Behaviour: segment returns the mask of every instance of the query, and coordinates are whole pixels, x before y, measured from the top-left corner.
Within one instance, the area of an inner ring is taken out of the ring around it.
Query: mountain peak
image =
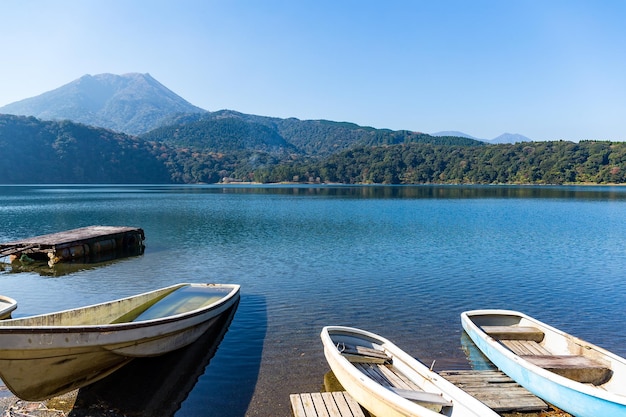
[[[206,111],[191,104],[167,88],[147,73],[129,73],[121,75],[104,73],[95,75],[87,74],[54,90],[1,107],[0,112],[10,114],[32,116],[46,120],[57,120],[68,119],[87,124],[132,134],[140,134],[159,126],[162,121],[181,113],[200,113]]]
[[[531,142],[532,140],[525,136],[520,134],[503,133],[503,134],[489,141],[492,143],[510,143],[527,142]]]
[[[456,131],[440,131],[442,132],[431,133],[430,136],[448,136],[463,137],[482,141],[494,144],[503,143],[531,142],[533,140],[523,135],[519,134],[504,133],[490,140],[477,138],[462,132]]]
[[[432,136],[441,137],[447,136],[458,137],[462,137],[477,140],[484,140],[472,136],[468,134],[458,131],[442,131],[438,132],[429,134]]]

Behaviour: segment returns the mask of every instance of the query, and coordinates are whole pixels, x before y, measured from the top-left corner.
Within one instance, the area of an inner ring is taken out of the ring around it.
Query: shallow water
[[[467,368],[477,362],[462,335],[459,313],[476,307],[517,309],[626,357],[626,333],[622,330],[626,303],[626,251],[626,189],[618,187],[516,187],[272,186],[1,186],[0,191],[0,242],[91,225],[124,225],[144,228],[147,246],[143,255],[92,265],[62,265],[37,271],[6,264],[0,272],[0,293],[19,300],[16,317],[76,307],[143,292],[181,282],[241,283],[241,301],[229,328],[204,370],[176,411],[175,416],[290,416],[289,394],[322,390],[327,367],[318,334],[322,326],[331,324],[360,327],[385,336],[427,364],[436,360],[435,369]]]

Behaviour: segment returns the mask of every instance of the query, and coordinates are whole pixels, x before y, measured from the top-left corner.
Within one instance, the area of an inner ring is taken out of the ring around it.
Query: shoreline
[[[72,412],[79,390],[75,390],[65,394],[41,401],[24,401],[15,396],[5,387],[0,384],[0,417],[11,416],[15,412],[20,413],[17,415],[39,417],[67,417]],[[534,412],[521,412],[499,413],[503,417],[572,417],[571,415],[551,407],[548,411]],[[114,411],[111,415],[115,415]]]
[[[25,401],[13,395],[4,385],[0,385],[0,417],[12,416],[15,411],[21,415],[43,417],[67,417],[72,410],[78,393],[78,389],[43,401]]]

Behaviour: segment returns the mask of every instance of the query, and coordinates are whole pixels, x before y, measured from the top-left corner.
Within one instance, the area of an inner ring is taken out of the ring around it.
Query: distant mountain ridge
[[[326,131],[341,142],[353,142],[357,136],[372,135],[377,131],[386,135],[392,131],[361,126],[352,123],[321,120],[299,120],[294,118],[284,119],[262,116],[248,115],[229,110],[224,110],[211,114],[207,111],[188,102],[160,83],[149,74],[131,73],[120,75],[104,73],[96,75],[85,75],[67,84],[45,93],[0,107],[0,113],[36,117],[43,120],[68,120],[93,126],[105,128],[128,134],[139,135],[164,126],[183,123],[208,117],[215,120],[222,118],[236,118],[248,123],[258,124],[254,129],[258,131],[259,124],[274,129],[278,129],[294,145],[301,149],[311,148],[311,144],[306,142],[311,138],[310,131],[320,132]],[[463,138],[490,143],[512,143],[532,140],[522,135],[505,133],[491,140],[477,138],[459,131],[444,131],[431,134],[432,137],[450,137]],[[398,132],[401,136],[425,134],[403,130]],[[327,154],[339,150],[335,147],[327,149]]]
[[[522,135],[505,133],[487,142],[455,130],[430,135],[415,131],[382,129],[346,122],[288,119],[246,114],[231,110],[208,112],[187,102],[147,74],[103,75],[88,75],[49,92],[0,108],[0,152],[7,157],[0,164],[0,184],[55,183],[211,183],[249,181],[263,183],[270,182],[420,184],[550,184],[581,183],[626,184],[626,143],[584,141],[579,144],[565,141],[534,142]]]
[[[456,131],[440,131],[442,132],[431,133],[432,136],[440,137],[443,136],[449,136],[462,137],[482,141],[495,144],[498,143],[511,143],[528,142],[532,142],[533,140],[523,135],[519,134],[505,133],[492,139],[485,139],[477,138],[468,134],[462,132]]]
[[[202,113],[207,111],[186,101],[153,78],[150,74],[129,73],[121,75],[109,74],[87,75],[51,91],[0,107],[0,113],[29,116],[33,116],[43,120],[68,120],[94,126],[131,134],[138,134],[146,132],[162,124],[164,120],[171,118],[174,113]]]
[[[145,135],[135,136],[70,121],[45,121],[32,117],[0,114],[0,153],[5,156],[0,166],[0,184],[120,184],[209,183],[249,181],[262,183],[293,182],[303,183],[398,184],[571,184],[579,183],[626,184],[626,142],[592,141],[579,142],[553,141],[493,145],[467,138],[455,137],[436,137],[416,132],[379,130],[330,121],[310,121],[302,124],[296,119],[261,118],[225,111],[208,114],[207,118],[195,119],[189,116],[186,122],[154,130]],[[315,145],[303,150],[300,144],[309,142]],[[293,140],[299,137],[306,138],[300,142]]]

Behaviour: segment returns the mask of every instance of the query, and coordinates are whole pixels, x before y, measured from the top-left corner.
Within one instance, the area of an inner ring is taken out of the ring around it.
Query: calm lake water
[[[17,317],[76,307],[143,292],[180,282],[213,282],[242,284],[242,300],[219,347],[204,341],[172,359],[147,362],[143,396],[163,400],[161,415],[192,416],[290,416],[289,393],[322,391],[327,368],[318,334],[324,325],[348,325],[378,332],[427,364],[436,359],[435,370],[469,368],[467,340],[463,336],[458,314],[470,308],[508,308],[522,311],[626,357],[626,303],[626,188],[615,187],[303,186],[0,186],[0,243],[90,225],[124,225],[144,228],[146,251],[139,256],[88,265],[60,266],[34,271],[16,264],[0,266],[0,293],[18,299]],[[186,385],[178,382],[169,369],[180,369],[182,358],[191,363]],[[160,380],[181,392],[165,394],[148,383]],[[164,377],[150,373],[158,368]],[[140,379],[144,371],[133,371]]]

